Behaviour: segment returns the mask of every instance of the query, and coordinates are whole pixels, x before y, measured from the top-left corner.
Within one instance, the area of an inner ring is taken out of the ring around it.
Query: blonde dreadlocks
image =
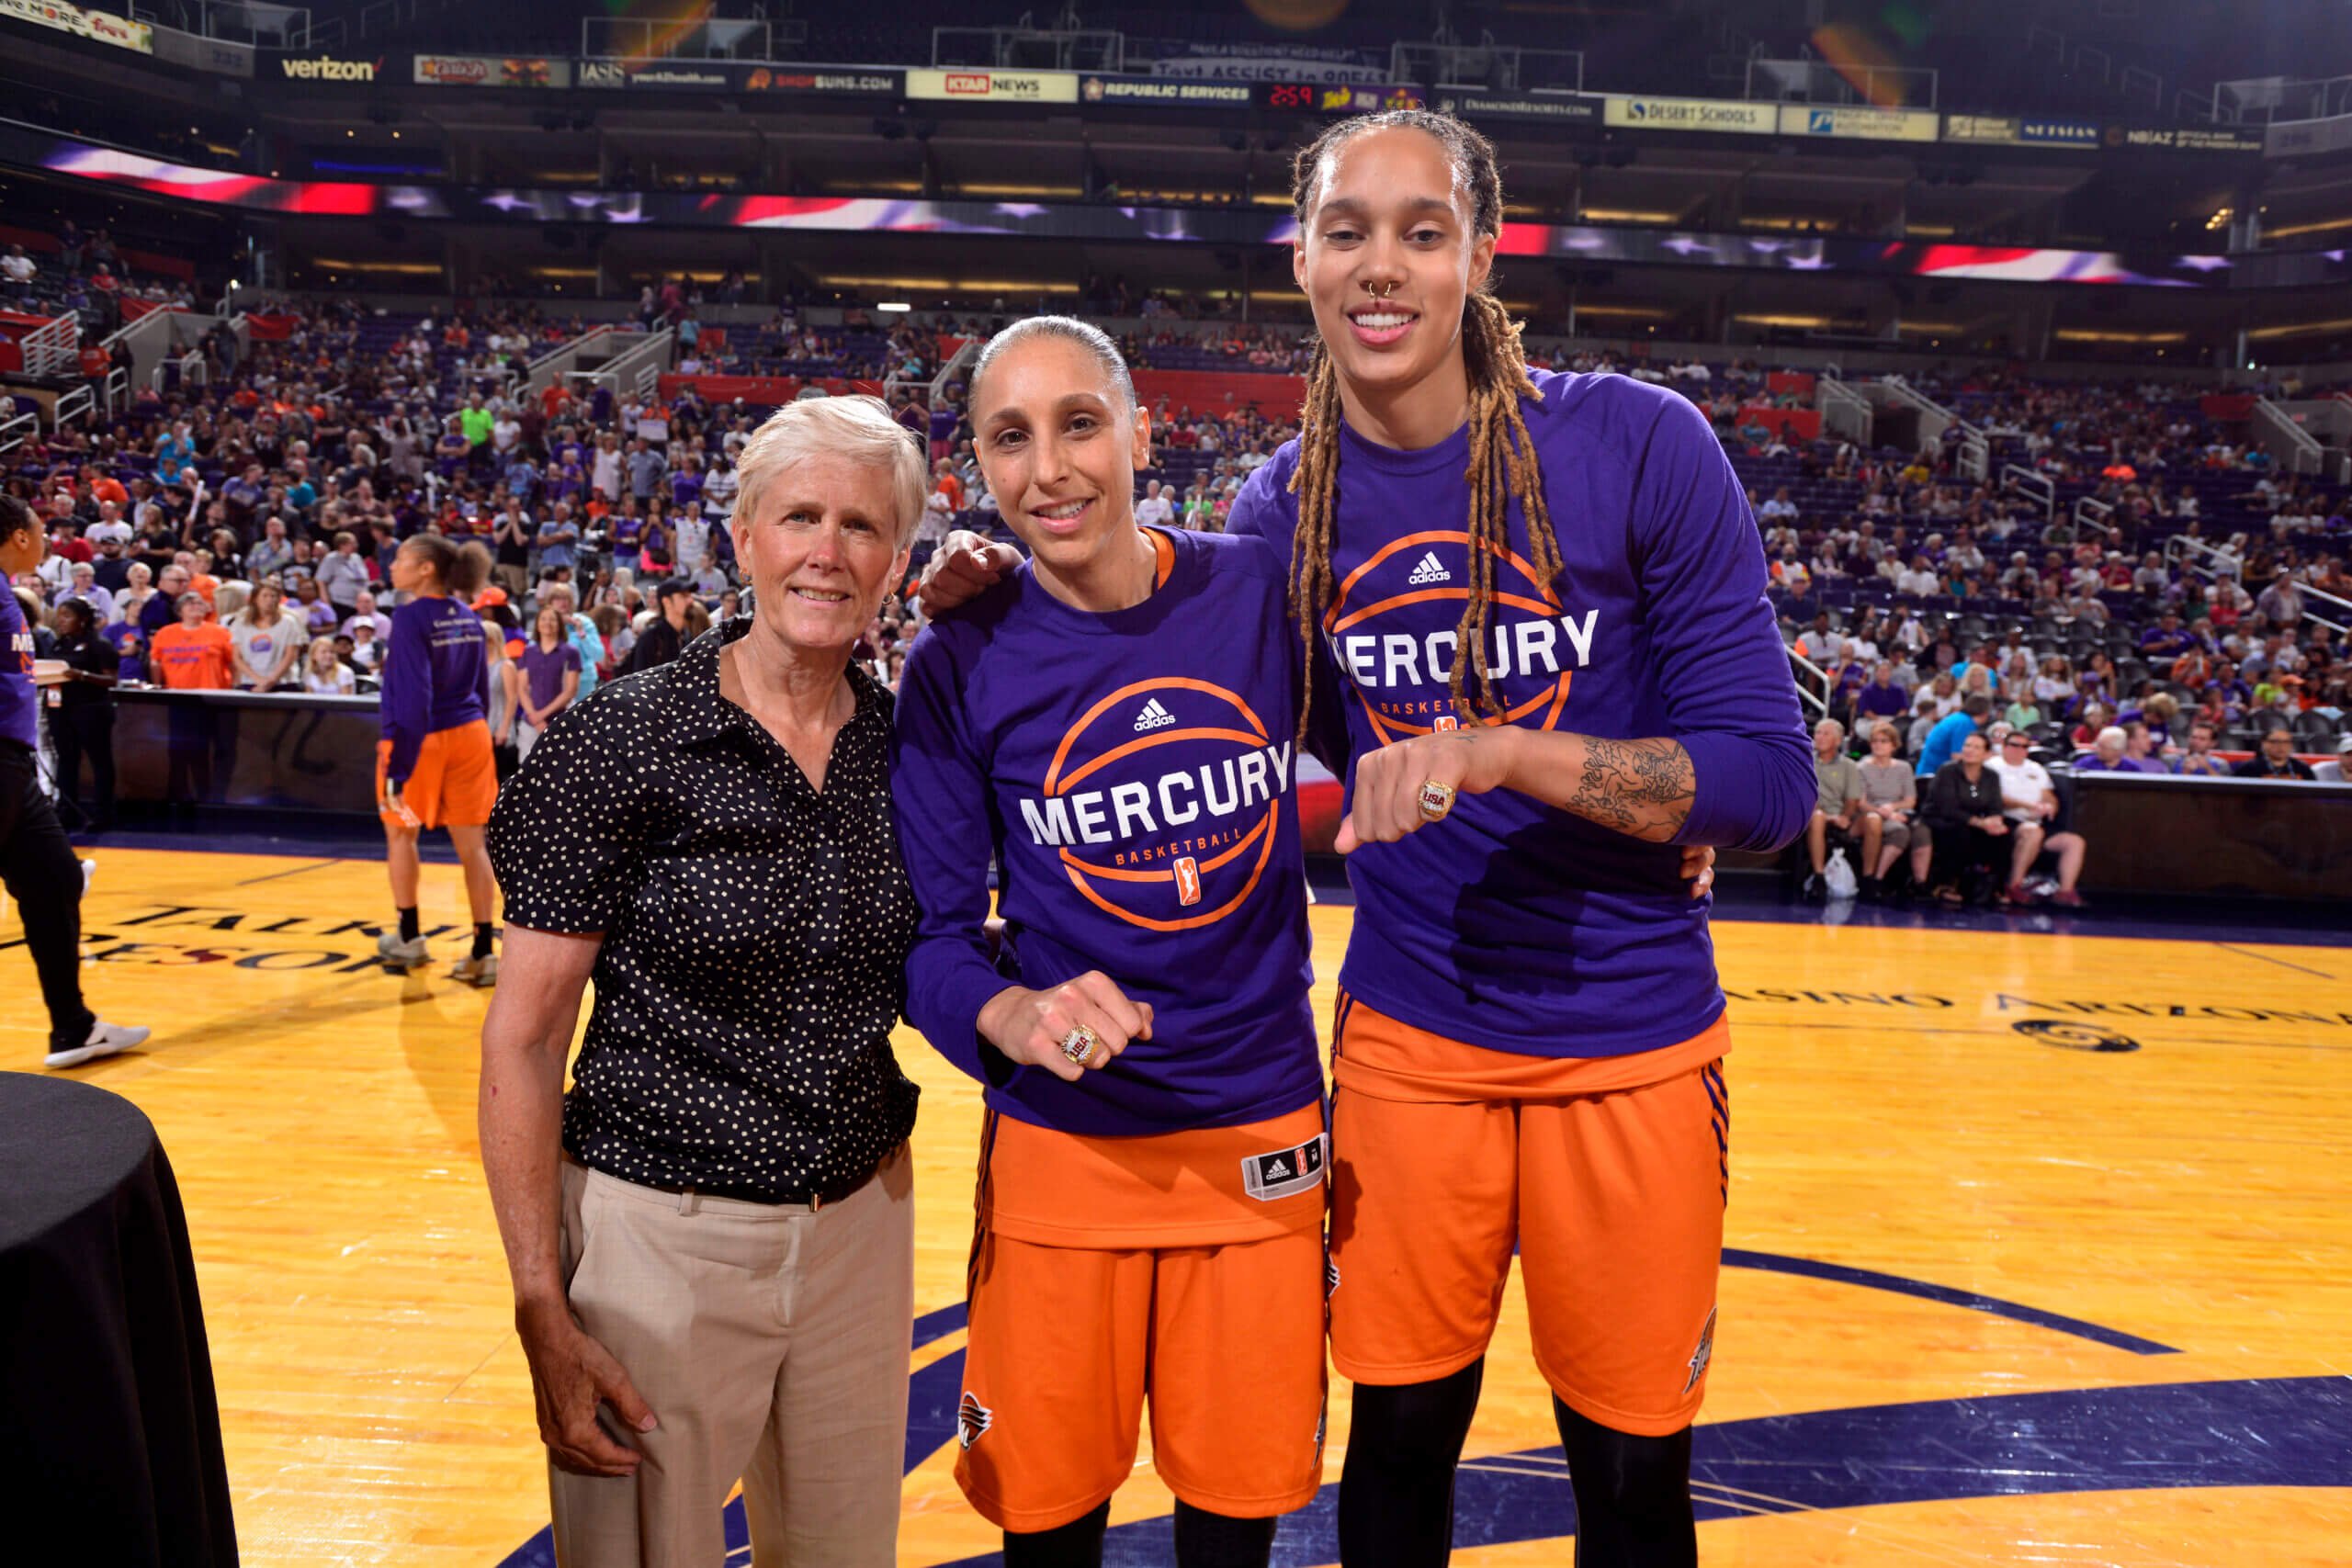
[[[1558,578],[1562,564],[1534,450],[1519,405],[1521,398],[1541,401],[1521,348],[1521,329],[1484,282],[1467,297],[1463,323],[1463,344],[1470,393],[1468,487],[1469,581],[1448,681],[1455,712],[1463,720],[1476,722],[1465,670],[1476,667],[1478,707],[1499,721],[1506,714],[1484,650],[1495,588],[1495,564],[1510,555],[1509,506],[1514,500],[1524,516],[1538,581],[1547,586]],[[1312,699],[1314,641],[1332,591],[1341,409],[1336,367],[1327,345],[1317,339],[1303,411],[1298,460],[1288,487],[1298,498],[1293,552],[1292,600],[1308,669],[1297,737],[1304,743]],[[1294,163],[1294,213],[1305,231],[1326,158],[1344,141],[1368,131],[1396,127],[1422,130],[1444,147],[1470,199],[1473,233],[1499,236],[1503,200],[1495,148],[1479,132],[1452,116],[1421,110],[1396,110],[1336,123],[1298,153]]]

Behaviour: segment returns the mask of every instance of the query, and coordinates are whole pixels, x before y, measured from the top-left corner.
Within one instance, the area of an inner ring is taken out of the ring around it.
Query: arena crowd
[[[2186,388],[2038,380],[2022,372],[1924,374],[1912,382],[1984,433],[1996,474],[2011,463],[2048,479],[2054,501],[1962,472],[1956,441],[1900,452],[1803,436],[1777,413],[1810,404],[1809,387],[1746,362],[1630,360],[1564,341],[1532,341],[1530,362],[1566,371],[1621,371],[1676,388],[1707,413],[1748,486],[1791,656],[1816,713],[1822,797],[1809,842],[1809,889],[1826,894],[1832,856],[1850,849],[1860,893],[2071,902],[2086,846],[2064,828],[2068,775],[2087,769],[2309,778],[2345,745],[2352,682],[2341,634],[2352,597],[2346,493],[2285,474]],[[137,389],[129,407],[31,437],[0,460],[0,478],[45,515],[51,551],[37,575],[18,581],[41,651],[131,683],[365,697],[375,689],[390,618],[389,565],[401,540],[425,529],[485,547],[496,565],[473,608],[502,631],[492,730],[511,761],[564,705],[664,658],[742,603],[727,524],[737,454],[767,409],[740,400],[708,403],[686,381],[666,399],[565,382],[527,389],[528,364],[591,328],[540,308],[400,315],[334,300],[241,302],[283,329],[275,342],[208,334],[200,378]],[[956,526],[1001,538],[954,383],[931,395],[951,344],[988,333],[984,319],[816,327],[787,308],[758,328],[703,326],[704,294],[682,277],[646,286],[633,327],[673,330],[680,371],[878,385],[933,464],[915,566]],[[1139,521],[1218,531],[1248,475],[1295,433],[1288,420],[1243,400],[1208,410],[1153,404],[1153,468],[1139,478]],[[1306,352],[1295,328],[1193,321],[1151,295],[1122,348],[1137,367],[1295,374]],[[858,650],[877,676],[894,684],[919,617],[894,594]],[[62,711],[51,724],[62,761],[93,751],[87,722]],[[112,815],[103,775],[92,814]]]

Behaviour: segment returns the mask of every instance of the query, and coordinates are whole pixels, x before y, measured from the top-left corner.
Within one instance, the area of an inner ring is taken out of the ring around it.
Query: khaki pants
[[[719,1568],[725,1554],[720,1514],[734,1482],[741,1478],[756,1568],[893,1564],[903,1461],[912,1304],[912,1169],[902,1145],[854,1194],[820,1210],[664,1193],[628,1183],[567,1158],[562,1168],[562,1256],[571,1308],[586,1331],[615,1356],[658,1419],[657,1431],[629,1437],[646,1456],[635,1478],[587,1478],[549,1468],[557,1560],[570,1568]]]

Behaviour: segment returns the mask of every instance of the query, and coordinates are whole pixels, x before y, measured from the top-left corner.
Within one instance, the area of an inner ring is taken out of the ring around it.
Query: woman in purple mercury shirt
[[[1040,316],[999,333],[973,371],[972,409],[983,468],[1003,518],[1033,552],[1001,591],[937,616],[912,646],[899,691],[892,775],[900,851],[921,910],[905,1010],[938,1050],[984,1085],[987,1103],[956,1479],[977,1509],[1002,1529],[1007,1568],[1099,1562],[1110,1497],[1132,1472],[1147,1396],[1157,1471],[1176,1495],[1176,1558],[1188,1568],[1265,1562],[1276,1517],[1310,1501],[1322,1481],[1325,1127],[1296,803],[1298,654],[1284,626],[1281,570],[1266,543],[1136,525],[1135,473],[1150,459],[1149,425],[1114,345],[1092,326]],[[995,953],[986,934],[993,860],[1004,939]]]
[[[1672,1565],[1696,1558],[1688,1483],[1690,1423],[1705,1393],[1727,1171],[1726,1032],[1703,906],[1679,896],[1677,846],[1779,847],[1802,829],[1813,799],[1795,694],[1768,604],[1760,537],[1702,413],[1673,392],[1617,377],[1531,374],[1488,278],[1504,231],[1493,148],[1451,117],[1403,110],[1336,124],[1296,160],[1294,274],[1314,310],[1319,340],[1301,435],[1252,475],[1232,513],[1233,534],[1270,540],[1283,561],[1291,630],[1312,661],[1302,726],[1340,708],[1355,761],[1340,840],[1357,897],[1335,1039],[1331,1324],[1334,1361],[1358,1383],[1340,1504],[1340,1553],[1349,1566],[1442,1562],[1451,1533],[1452,1472],[1476,1402],[1487,1343],[1517,1242],[1540,1369],[1550,1384],[1579,1509],[1579,1550],[1600,1561]]]
[[[1588,1560],[1649,1565],[1696,1560],[1688,1483],[1690,1423],[1705,1393],[1727,1177],[1726,1028],[1703,907],[1678,896],[1676,845],[1780,846],[1803,827],[1813,797],[1794,691],[1769,604],[1758,531],[1705,415],[1674,391],[1614,376],[1531,374],[1489,277],[1503,236],[1501,188],[1491,144],[1453,118],[1406,110],[1335,124],[1295,161],[1293,274],[1311,302],[1319,339],[1300,436],[1250,479],[1231,528],[1287,545],[1294,624],[1346,715],[1355,766],[1339,840],[1357,897],[1335,1037],[1332,1357],[1357,1385],[1339,1511],[1341,1557],[1350,1566],[1442,1562],[1451,1533],[1451,1480],[1514,1250],[1521,1266],[1538,1368],[1552,1387]]]

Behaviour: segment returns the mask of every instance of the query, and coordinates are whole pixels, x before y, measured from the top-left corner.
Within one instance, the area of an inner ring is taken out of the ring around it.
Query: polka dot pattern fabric
[[[732,617],[694,642],[676,661],[607,684],[556,718],[501,794],[489,832],[508,924],[549,931],[602,933],[591,1018],[563,1111],[564,1146],[584,1164],[627,1181],[767,1202],[797,1202],[854,1187],[911,1132],[919,1089],[900,1073],[888,1037],[901,1010],[915,908],[893,832],[888,771],[892,695],[853,666],[856,710],[836,736],[820,793],[773,736],[718,692],[719,649],[751,629],[749,615]]]

